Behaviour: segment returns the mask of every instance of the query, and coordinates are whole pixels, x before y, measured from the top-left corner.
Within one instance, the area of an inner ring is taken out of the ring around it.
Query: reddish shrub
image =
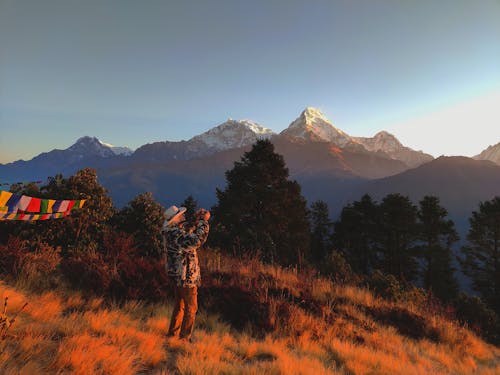
[[[137,250],[134,243],[134,239],[133,235],[126,233],[109,230],[104,233],[103,240],[103,254],[107,260],[117,260],[121,255],[126,254],[136,254]]]
[[[11,236],[5,245],[0,245],[0,273],[13,276],[18,276],[21,271],[24,259],[29,252],[28,245],[27,241]]]
[[[236,287],[207,287],[201,286],[199,294],[199,298],[200,304],[210,311],[218,313],[235,328],[240,329],[249,324],[259,331],[264,332],[272,331],[276,328],[277,310],[274,301],[270,300],[266,301],[261,300],[258,294]]]
[[[117,262],[117,278],[114,280],[110,291],[113,296],[120,299],[127,298],[140,299],[152,301],[157,301],[166,297],[167,293],[167,277],[164,268],[163,262],[153,259],[135,256],[125,253],[120,255]]]
[[[61,263],[61,269],[62,273],[67,279],[73,287],[86,291],[90,291],[99,294],[106,294],[107,291],[113,278],[112,270],[108,263],[104,260],[102,255],[93,251],[86,253],[82,253],[66,259]]]

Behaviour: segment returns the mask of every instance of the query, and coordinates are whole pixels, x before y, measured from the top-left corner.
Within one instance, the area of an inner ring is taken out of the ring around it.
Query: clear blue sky
[[[154,141],[187,139],[231,118],[253,120],[279,133],[307,106],[319,107],[336,126],[354,136],[371,136],[381,129],[392,131],[405,145],[431,153],[473,155],[500,139],[500,0],[345,0],[341,1],[243,0],[156,1],[98,0],[0,0],[0,163],[30,158],[44,151],[68,147],[83,135],[96,136],[104,142],[134,148]]]

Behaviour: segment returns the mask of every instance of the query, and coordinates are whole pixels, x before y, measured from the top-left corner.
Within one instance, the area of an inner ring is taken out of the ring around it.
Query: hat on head
[[[173,219],[178,215],[183,214],[187,209],[184,207],[182,207],[178,208],[177,206],[173,205],[166,209],[164,213],[165,219],[167,222],[172,220]]]

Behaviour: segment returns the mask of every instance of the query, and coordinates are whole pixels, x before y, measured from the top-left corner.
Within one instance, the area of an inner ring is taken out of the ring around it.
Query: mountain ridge
[[[496,143],[498,144],[492,145],[491,145],[479,154],[473,157],[474,159],[479,160],[488,160],[500,165],[500,142]]]
[[[134,151],[126,147],[117,147],[103,142],[94,137],[85,136],[78,139],[75,144],[64,150],[58,150],[74,153],[80,151],[80,156],[70,155],[65,164],[89,157],[99,157],[108,158],[116,156],[124,156],[143,161],[159,161],[173,159],[191,159],[206,156],[220,151],[247,146],[259,139],[275,138],[281,136],[296,140],[303,140],[313,142],[329,142],[337,147],[355,149],[387,154],[390,158],[402,161],[410,167],[414,167],[431,160],[432,156],[413,150],[402,145],[396,137],[384,131],[379,132],[373,137],[352,137],[342,130],[335,127],[329,119],[318,109],[308,106],[288,127],[279,134],[251,120],[236,120],[230,119],[200,134],[194,136],[188,140],[176,141],[160,141],[146,144],[139,147]],[[26,162],[45,157],[56,149],[38,155]],[[82,144],[86,144],[88,148],[86,155]],[[0,165],[10,165],[21,160]]]

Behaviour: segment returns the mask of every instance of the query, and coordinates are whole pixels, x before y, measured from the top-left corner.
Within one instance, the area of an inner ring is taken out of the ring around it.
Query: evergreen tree
[[[163,214],[164,208],[153,198],[152,193],[148,192],[136,197],[125,207],[117,214],[114,220],[118,229],[134,236],[135,244],[138,249],[138,254],[144,256],[158,258],[162,253],[163,240],[161,234],[164,218]]]
[[[356,201],[348,205],[343,208],[339,219],[334,226],[333,243],[335,247],[343,251],[347,260],[355,272],[361,273],[366,275],[371,272],[376,261],[376,237],[378,208],[376,204],[369,195],[365,194],[360,201]]]
[[[288,171],[282,156],[274,152],[274,145],[268,140],[260,140],[255,143],[250,151],[245,153],[240,161],[234,163],[234,167],[226,173],[227,186],[224,191],[217,189],[218,204],[213,208],[214,222],[211,235],[212,243],[226,249],[233,249],[234,253],[239,254],[260,253],[263,259],[271,262],[276,261],[286,264],[302,264],[305,255],[309,245],[309,227],[307,217],[306,200],[302,197],[300,187],[297,182],[288,180]]]
[[[186,208],[187,209],[185,213],[186,220],[191,223],[193,223],[195,218],[196,211],[198,210],[198,204],[197,202],[192,195],[189,195],[181,204],[181,206]]]
[[[312,203],[310,212],[311,228],[311,248],[310,252],[311,254],[310,258],[315,264],[320,265],[326,260],[331,249],[330,241],[332,229],[332,223],[329,218],[328,206],[323,200],[319,200]]]
[[[500,197],[498,196],[489,201],[481,202],[479,206],[479,211],[474,211],[469,219],[470,225],[469,231],[467,237],[468,244],[462,248],[464,256],[461,260],[461,263],[464,273],[472,279],[473,286],[483,299],[490,306],[498,313],[500,313]]]
[[[379,268],[385,273],[390,274],[408,281],[414,280],[417,274],[417,264],[414,254],[414,247],[417,236],[417,209],[408,198],[399,194],[388,194],[382,201],[380,205],[380,222],[378,236]]]
[[[433,294],[445,301],[448,301],[455,298],[458,292],[458,286],[455,278],[453,274],[454,270],[451,264],[452,254],[451,248],[452,244],[458,241],[458,236],[455,230],[453,221],[447,219],[448,211],[440,205],[438,197],[426,196],[419,202],[420,208],[418,213],[419,225],[419,239],[418,254],[424,261],[422,273],[424,286],[426,290],[432,290]]]

